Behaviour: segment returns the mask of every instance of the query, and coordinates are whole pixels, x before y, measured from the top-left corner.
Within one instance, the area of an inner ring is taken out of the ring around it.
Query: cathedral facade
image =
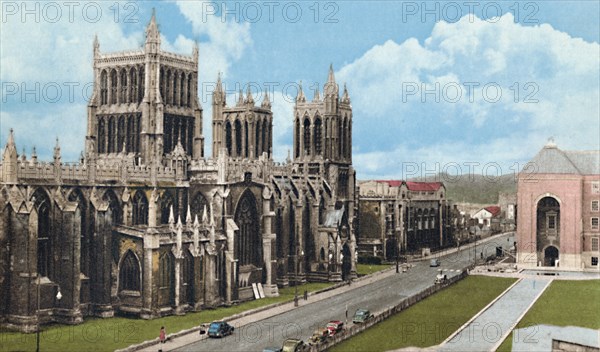
[[[257,107],[251,93],[241,94],[236,104],[228,106],[220,77],[212,99],[213,157],[205,157],[202,125],[203,111],[197,97],[199,52],[197,46],[190,57],[161,51],[160,35],[154,14],[146,30],[146,41],[142,50],[116,53],[102,53],[97,39],[94,43],[94,92],[88,106],[84,154],[79,163],[62,163],[58,139],[51,162],[38,161],[36,154],[18,156],[12,129],[0,165],[0,324],[23,331],[34,331],[39,322],[81,323],[86,316],[110,317],[121,313],[149,319],[254,299],[253,284],[262,284],[266,296],[278,295],[278,288],[310,281],[340,281],[356,277],[355,200],[355,172],[352,166],[352,109],[346,88],[340,93],[331,67],[325,88],[309,102],[300,89],[294,109],[294,157],[281,164],[272,161],[273,115],[267,94]]]

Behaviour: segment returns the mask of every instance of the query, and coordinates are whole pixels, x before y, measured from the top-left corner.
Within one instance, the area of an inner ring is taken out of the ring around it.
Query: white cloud
[[[389,40],[368,50],[364,55],[341,69],[338,76],[341,81],[347,81],[353,99],[356,149],[366,151],[355,155],[356,166],[360,177],[384,175],[401,175],[401,170],[389,160],[470,161],[492,161],[506,164],[530,159],[543,145],[547,137],[555,136],[560,148],[568,149],[599,149],[600,113],[599,101],[600,49],[598,43],[590,43],[556,30],[546,24],[528,27],[515,23],[511,14],[506,14],[494,23],[476,18],[472,21],[466,16],[456,23],[439,22],[435,25],[430,36],[421,45],[413,37],[399,44]],[[398,116],[402,116],[399,135],[377,141],[361,139],[360,134],[376,126],[385,126],[398,121]],[[450,102],[442,87],[453,82],[463,85],[463,96],[456,102]],[[435,94],[421,95],[422,88],[432,89],[439,82],[440,103],[435,103]],[[408,95],[402,84],[416,84],[420,89],[416,95]],[[464,82],[474,82],[478,84],[468,95]],[[497,102],[493,102],[496,90],[502,93]],[[448,128],[438,128],[441,120]],[[434,128],[435,136],[426,132]],[[483,89],[486,84],[490,85],[487,91]]]

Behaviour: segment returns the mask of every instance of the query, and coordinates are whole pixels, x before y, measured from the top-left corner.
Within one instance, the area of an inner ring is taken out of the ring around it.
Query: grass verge
[[[280,296],[245,302],[231,307],[221,307],[187,314],[183,316],[169,316],[151,320],[145,320],[134,318],[118,317],[106,319],[94,318],[86,318],[83,324],[70,326],[66,325],[49,325],[42,328],[40,343],[40,351],[111,351],[152,339],[157,337],[161,326],[165,326],[168,334],[194,327],[202,323],[219,320],[232,315],[271,304],[293,300],[295,292],[295,287],[288,287],[279,290]],[[4,332],[0,332],[0,351],[36,351],[36,334],[27,334],[16,332]],[[313,292],[332,286],[332,283],[308,283],[298,286],[298,293],[301,298],[304,291]]]
[[[363,276],[367,275],[390,268],[390,265],[384,264],[378,264],[380,265],[372,264],[357,264],[356,267],[357,273],[359,276]]]
[[[386,320],[342,343],[335,346],[331,351],[367,351],[371,352],[392,350],[411,346],[426,347],[439,344],[443,341],[513,283],[516,279],[479,276],[469,276],[450,287],[423,300],[400,313]]]
[[[596,280],[573,281],[569,280],[554,280],[543,294],[517,325],[516,328],[523,328],[541,324],[546,324],[560,326],[576,326],[594,329],[600,329],[600,296],[600,281]],[[513,334],[511,333],[504,341],[497,351],[512,351]]]

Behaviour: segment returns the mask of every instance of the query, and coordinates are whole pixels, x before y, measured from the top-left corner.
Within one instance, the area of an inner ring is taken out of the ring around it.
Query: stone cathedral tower
[[[143,50],[137,51],[102,54],[96,38],[94,45],[94,66],[95,82],[93,95],[88,106],[88,127],[86,139],[86,154],[89,159],[92,155],[101,156],[103,160],[110,160],[118,156],[132,158],[138,163],[148,164],[152,161],[161,161],[162,157],[173,152],[179,142],[188,156],[197,159],[204,157],[204,139],[202,133],[202,110],[197,97],[198,73],[198,45],[194,48],[192,57],[165,52],[160,49],[160,35],[154,13],[146,30],[146,40]]]

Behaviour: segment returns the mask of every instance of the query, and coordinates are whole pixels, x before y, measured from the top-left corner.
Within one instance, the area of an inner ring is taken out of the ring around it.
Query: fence
[[[330,338],[323,343],[311,347],[311,352],[319,352],[324,351],[345,340],[350,338],[402,311],[415,304],[425,298],[463,279],[468,275],[465,270],[458,275],[450,278],[444,283],[431,286],[403,300],[397,305],[376,314],[373,318],[362,324],[355,324]]]

